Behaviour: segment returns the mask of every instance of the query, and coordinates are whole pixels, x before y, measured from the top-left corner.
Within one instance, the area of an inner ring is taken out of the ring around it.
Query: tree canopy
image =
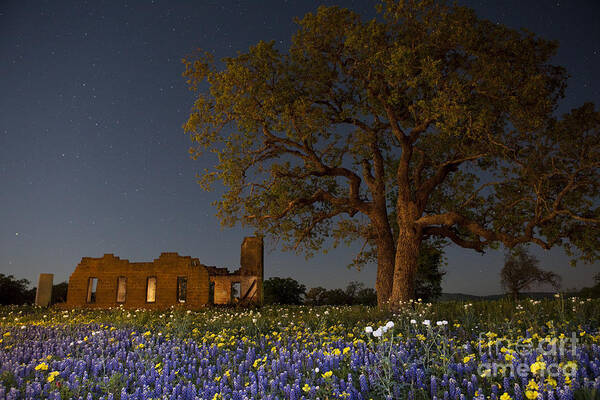
[[[306,287],[292,278],[287,278],[273,277],[264,281],[263,285],[264,297],[264,302],[267,304],[288,304],[295,305],[302,304],[304,295],[306,291]]]
[[[0,273],[0,304],[5,305],[11,304],[18,305],[28,303],[33,303],[35,300],[35,288],[29,289],[30,283],[27,279],[18,279],[11,275],[7,275]]]
[[[332,242],[364,240],[363,250],[357,257],[358,263],[375,256],[378,265],[376,286],[379,305],[389,301],[395,305],[414,296],[421,241],[442,239],[479,252],[501,245],[510,248],[530,241],[546,249],[562,245],[571,257],[589,262],[599,259],[599,217],[600,115],[589,102],[562,116],[557,116],[558,101],[564,96],[567,75],[564,68],[550,64],[558,44],[523,30],[515,30],[477,17],[472,9],[433,0],[387,0],[380,3],[377,18],[365,21],[354,11],[338,7],[322,7],[296,21],[298,26],[288,50],[277,47],[275,42],[259,42],[246,52],[215,62],[210,54],[200,52],[185,59],[185,78],[197,97],[184,128],[196,144],[191,150],[193,158],[212,151],[218,158],[214,169],[202,172],[199,183],[208,190],[216,179],[227,189],[216,204],[222,224],[230,226],[240,222],[282,242],[285,248],[311,253]]]

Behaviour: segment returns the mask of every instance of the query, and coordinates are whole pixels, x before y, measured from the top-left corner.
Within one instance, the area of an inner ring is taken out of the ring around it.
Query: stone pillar
[[[53,286],[53,274],[41,273],[39,277],[36,294],[35,304],[39,306],[46,307],[50,306]]]
[[[256,290],[256,297],[258,305],[262,305],[263,301],[263,287],[264,265],[264,252],[263,237],[245,237],[241,247],[241,260],[240,262],[242,275],[249,275],[257,277],[256,281],[257,285]]]
[[[244,275],[249,275],[258,276],[262,280],[264,273],[264,260],[263,239],[260,237],[245,237],[241,247],[241,259],[240,263],[241,267],[241,273]]]

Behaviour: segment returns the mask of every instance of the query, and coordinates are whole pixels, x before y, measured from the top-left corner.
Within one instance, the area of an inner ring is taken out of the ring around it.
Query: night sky
[[[206,193],[195,182],[195,174],[214,162],[210,157],[192,162],[187,152],[191,142],[182,130],[194,98],[183,80],[181,58],[199,48],[213,52],[217,58],[232,56],[260,40],[274,40],[286,48],[295,29],[292,18],[315,10],[319,4],[337,4],[373,16],[373,3],[369,1],[143,1],[36,1],[1,1],[0,7],[0,272],[31,280],[35,285],[39,272],[55,273],[55,283],[65,281],[83,256],[99,257],[108,252],[133,261],[150,261],[166,250],[197,257],[206,265],[238,267],[241,240],[252,230],[221,229],[211,204],[221,191]],[[591,100],[600,106],[600,23],[600,3],[596,0],[545,1],[459,1],[476,9],[480,16],[515,28],[524,27],[546,38],[559,40],[561,46],[554,62],[566,67],[571,76],[563,111]],[[307,286],[344,287],[351,279],[374,285],[375,265],[358,272],[345,268],[359,247],[337,249],[306,261],[303,255],[282,252],[266,243],[265,275],[295,278]],[[504,253],[490,251],[484,257],[472,251],[450,246],[447,250],[447,273],[443,285],[444,291],[477,294],[500,293],[499,275]],[[600,265],[569,267],[567,258],[561,250],[544,252],[533,247],[543,266],[563,275],[563,288],[589,286]]]

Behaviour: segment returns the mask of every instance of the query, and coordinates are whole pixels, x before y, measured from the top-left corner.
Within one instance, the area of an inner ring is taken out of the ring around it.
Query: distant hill
[[[442,293],[440,297],[437,301],[473,301],[494,300],[498,300],[506,297],[506,294],[501,294],[481,296],[461,293]],[[520,298],[530,298],[536,300],[553,297],[556,292],[525,292],[520,295]]]

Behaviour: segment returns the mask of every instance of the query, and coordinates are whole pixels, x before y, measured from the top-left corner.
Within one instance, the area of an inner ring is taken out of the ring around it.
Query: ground
[[[477,302],[409,303],[398,313],[394,314],[367,307],[264,307],[260,309],[210,308],[195,312],[173,309],[165,311],[123,310],[68,310],[15,307],[0,308],[0,399],[230,399],[335,399],[437,398],[442,399],[551,399],[594,398],[600,385],[600,300],[559,297],[541,301],[525,300],[515,303],[506,300]]]

